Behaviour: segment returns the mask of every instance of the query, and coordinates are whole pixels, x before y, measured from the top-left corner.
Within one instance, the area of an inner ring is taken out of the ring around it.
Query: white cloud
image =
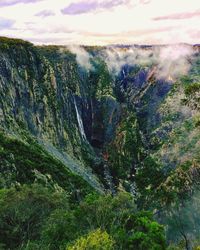
[[[83,48],[79,46],[70,46],[66,47],[70,50],[70,52],[76,55],[76,59],[78,64],[82,67],[89,71],[90,70],[92,69],[92,66],[90,62],[91,57],[89,53]]]
[[[172,79],[177,79],[179,76],[187,74],[191,66],[188,60],[192,56],[194,52],[191,47],[184,45],[175,45],[171,46],[168,46],[161,49],[158,54],[158,64],[157,77],[159,78],[163,78],[165,79],[169,77]]]
[[[181,44],[177,45],[173,45],[158,47],[154,47],[147,50],[141,49],[137,47],[131,47],[127,49],[111,48],[105,49],[102,55],[108,66],[109,71],[116,76],[121,70],[122,66],[127,65],[134,66],[132,65],[153,66],[154,68],[154,74],[157,79],[163,79],[173,81],[177,79],[182,75],[187,74],[191,66],[189,61],[193,56],[194,51],[191,46]]]

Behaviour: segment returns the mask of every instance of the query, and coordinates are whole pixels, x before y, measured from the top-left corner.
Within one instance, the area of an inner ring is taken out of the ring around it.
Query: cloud
[[[148,49],[144,49],[133,46],[129,48],[124,50],[119,48],[112,47],[105,49],[101,56],[106,61],[109,70],[111,74],[118,75],[120,72],[123,66],[128,65],[132,66],[136,65],[149,66],[154,66],[154,74],[157,79],[163,79],[167,80],[174,81],[179,77],[188,73],[191,65],[188,59],[192,57],[194,52],[191,46],[187,45],[169,45],[167,46],[154,46]]]
[[[4,30],[12,28],[13,24],[14,26],[15,21],[13,20],[0,17],[0,30]]]
[[[193,12],[191,12],[177,13],[165,16],[162,16],[153,18],[154,21],[167,20],[172,20],[187,19],[200,16],[200,10]]]
[[[181,76],[187,74],[191,66],[190,61],[193,56],[194,52],[193,48],[189,45],[180,44],[176,45],[154,46],[145,49],[141,47],[135,46],[131,46],[127,48],[120,48],[115,46],[111,46],[104,49],[99,52],[98,56],[103,59],[106,63],[108,67],[109,71],[113,76],[117,76],[122,70],[123,66],[128,65],[130,66],[139,65],[143,67],[153,68],[152,73],[156,79],[162,79],[168,81],[173,81],[177,80]],[[76,56],[77,63],[88,71],[95,70],[91,63],[93,56],[89,53],[82,47],[78,46],[70,46],[66,47]]]
[[[105,60],[109,70],[111,74],[118,75],[120,72],[123,66],[128,65],[132,66],[133,65],[143,64],[147,64],[153,61],[152,55],[152,51],[150,50],[144,50],[133,46],[129,48],[124,50],[120,48],[112,47],[109,48],[104,50],[102,54],[103,59]]]
[[[35,15],[36,16],[45,18],[46,17],[50,16],[54,16],[55,14],[53,11],[49,10],[44,10],[40,12]]]
[[[89,31],[82,32],[82,34],[87,36],[102,37],[119,37],[136,36],[141,36],[149,34],[164,32],[171,30],[175,27],[162,27],[156,28],[150,29],[152,28],[147,29],[135,30],[126,31],[118,33],[106,33],[88,32]]]
[[[187,32],[191,35],[190,36],[196,39],[196,41],[198,41],[200,36],[200,30],[190,30]]]
[[[171,46],[166,46],[162,48],[158,51],[157,59],[158,63],[157,72],[157,77],[163,79],[171,78],[171,80],[175,80],[176,79],[182,75],[186,75],[190,69],[191,65],[188,59],[192,57],[194,52],[193,48],[191,46],[185,45],[169,45]]]
[[[66,47],[70,50],[70,52],[76,55],[76,59],[78,64],[83,68],[84,68],[88,71],[93,69],[93,68],[90,61],[91,60],[91,56],[83,47],[77,46],[70,46]]]
[[[21,3],[25,4],[38,2],[40,1],[44,1],[42,0],[2,0],[4,1],[0,1],[0,7],[4,7],[12,5],[20,4]]]
[[[88,1],[83,1],[85,0],[76,3],[72,3],[68,6],[60,11],[66,15],[75,15],[87,13],[92,12],[98,10],[110,9],[117,6],[125,4],[127,4],[131,1],[129,0],[120,0],[94,1],[95,0]]]
[[[176,0],[117,0],[61,0],[57,1],[53,0],[0,0],[0,15],[2,18],[15,20],[15,29],[11,28],[10,29],[1,31],[1,35],[6,36],[13,36],[34,41],[34,37],[42,43],[53,43],[66,45],[71,44],[98,45],[117,44],[168,44],[184,42],[194,44],[199,42],[197,17],[181,20],[156,21],[152,19],[162,16],[169,16],[175,13],[197,13],[199,6],[197,0],[184,1]],[[63,15],[61,12],[63,9]]]
[[[140,3],[143,4],[148,4],[152,1],[150,0],[140,0]]]

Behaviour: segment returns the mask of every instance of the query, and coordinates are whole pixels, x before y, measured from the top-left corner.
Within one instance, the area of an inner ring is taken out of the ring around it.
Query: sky
[[[19,38],[31,41],[36,44],[44,44],[75,45],[79,44],[86,45],[130,44],[162,44],[189,43],[191,44],[200,43],[200,0],[0,0],[0,36],[5,36]]]

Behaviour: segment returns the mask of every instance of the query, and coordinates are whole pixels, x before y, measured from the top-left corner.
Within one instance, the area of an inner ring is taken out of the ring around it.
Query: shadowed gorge
[[[200,49],[198,45],[192,46],[187,44],[154,46],[67,47],[61,46],[36,46],[23,40],[2,38],[0,40],[0,249],[110,249],[173,250],[177,249],[198,250],[200,246],[199,199],[200,157],[200,98]]]

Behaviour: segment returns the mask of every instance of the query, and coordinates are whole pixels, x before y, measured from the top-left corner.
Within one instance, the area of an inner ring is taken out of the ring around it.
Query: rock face
[[[71,170],[84,176],[83,172],[91,172],[86,179],[93,179],[93,182],[99,182],[92,173],[89,165],[96,161],[98,166],[102,165],[100,154],[95,152],[93,148],[101,150],[104,144],[112,140],[116,125],[119,119],[119,105],[114,98],[107,96],[100,98],[96,98],[96,92],[98,92],[95,76],[91,76],[94,80],[83,70],[77,64],[75,58],[69,51],[61,52],[61,48],[39,48],[35,47],[30,44],[19,41],[14,43],[11,40],[2,42],[0,53],[0,125],[2,129],[8,133],[14,133],[20,137],[23,131],[27,131],[42,144],[52,155],[54,146],[54,156],[65,163],[66,160],[71,167]],[[67,156],[76,159],[81,164],[74,168],[68,161]],[[62,154],[61,158],[56,150]]]
[[[80,175],[99,191],[105,188],[114,189],[121,184],[125,188],[131,189],[138,166],[146,158],[147,154],[154,155],[164,166],[170,162],[170,169],[174,166],[171,156],[174,145],[165,145],[165,141],[171,140],[172,132],[176,130],[180,123],[193,119],[194,112],[188,107],[182,105],[181,100],[184,96],[183,85],[175,85],[170,81],[156,80],[154,76],[154,66],[144,67],[135,65],[135,67],[126,65],[116,77],[112,77],[105,62],[100,60],[93,61],[93,70],[88,72],[77,64],[75,55],[62,48],[50,46],[44,47],[36,47],[29,43],[21,41],[6,40],[1,42],[0,47],[0,122],[1,130],[8,134],[13,134],[23,140],[25,131],[42,145],[44,149],[62,162],[72,171]],[[88,49],[90,53],[96,54],[98,59],[98,52]],[[184,160],[177,159],[177,163]],[[172,116],[169,120],[168,113]],[[187,149],[187,155],[189,155],[189,149]]]

